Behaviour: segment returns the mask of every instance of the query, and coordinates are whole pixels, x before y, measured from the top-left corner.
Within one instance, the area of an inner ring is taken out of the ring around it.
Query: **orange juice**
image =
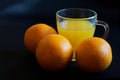
[[[78,45],[84,40],[88,38],[93,37],[95,30],[95,26],[93,26],[93,24],[88,21],[83,21],[85,20],[81,21],[77,21],[79,20],[73,21],[75,20],[70,20],[68,21],[64,21],[60,23],[56,26],[58,26],[58,33],[66,37],[71,43],[73,47],[74,52],[75,51]],[[74,54],[73,53],[73,58],[75,58]]]

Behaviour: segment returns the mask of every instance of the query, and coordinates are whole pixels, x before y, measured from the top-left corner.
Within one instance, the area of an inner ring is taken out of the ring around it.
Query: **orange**
[[[70,63],[72,56],[72,47],[69,41],[67,40],[69,39],[67,39],[61,35],[57,34],[51,34],[47,36],[40,40],[36,49],[36,58],[38,63],[39,63],[41,67],[47,71],[58,71],[62,70]]]
[[[103,39],[101,38],[94,37],[90,38],[82,42],[78,47],[76,51],[76,61],[79,67],[84,70],[88,72],[101,72],[105,70],[110,66],[112,59],[112,51],[111,47],[109,43]]]
[[[57,31],[56,33],[55,29],[48,25],[46,24],[41,23],[33,25],[26,30],[24,36],[24,41],[25,45],[27,48],[31,53],[35,53],[36,47],[39,41],[40,40],[47,35],[52,34],[57,34]]]

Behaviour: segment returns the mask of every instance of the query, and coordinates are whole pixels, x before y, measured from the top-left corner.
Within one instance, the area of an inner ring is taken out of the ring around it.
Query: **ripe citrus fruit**
[[[46,24],[38,23],[40,24],[36,24],[27,29],[24,36],[24,41],[25,45],[30,52],[35,53],[36,48],[37,44],[39,41],[40,40],[47,35],[52,34],[56,34],[57,33],[54,28],[53,28],[50,26]]]
[[[111,47],[109,43],[103,39],[101,38],[93,37],[91,38],[90,38],[82,42],[78,47],[76,51],[76,61],[79,67],[84,70],[88,72],[101,72],[107,69],[110,64],[111,64],[112,58],[112,52]]]
[[[48,71],[58,71],[62,70],[68,65],[71,60],[72,56],[72,47],[69,41],[64,37],[58,34],[51,34],[47,36],[40,40],[36,49],[36,58],[38,62],[42,68]]]

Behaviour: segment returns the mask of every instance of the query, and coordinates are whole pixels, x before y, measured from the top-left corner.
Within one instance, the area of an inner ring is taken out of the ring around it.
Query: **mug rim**
[[[76,20],[83,20],[90,19],[97,18],[97,13],[93,10],[85,8],[65,8],[61,9],[56,12],[56,16],[63,19]],[[81,18],[72,18],[66,17],[59,15],[60,12],[65,10],[69,10],[67,9],[75,9],[84,10],[94,13],[94,15],[89,17]]]

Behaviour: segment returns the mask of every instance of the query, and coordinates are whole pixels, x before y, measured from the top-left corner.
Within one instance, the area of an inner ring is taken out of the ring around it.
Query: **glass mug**
[[[58,33],[64,36],[69,40],[73,47],[73,54],[72,61],[75,61],[75,51],[78,45],[84,40],[94,36],[95,31],[96,27],[96,25],[100,25],[100,26],[104,27],[105,31],[103,36],[102,38],[106,39],[109,33],[109,27],[107,23],[106,22],[97,20],[97,13],[94,11],[89,9],[79,8],[69,8],[65,9],[62,9],[57,11],[56,13],[56,17],[57,27]]]

